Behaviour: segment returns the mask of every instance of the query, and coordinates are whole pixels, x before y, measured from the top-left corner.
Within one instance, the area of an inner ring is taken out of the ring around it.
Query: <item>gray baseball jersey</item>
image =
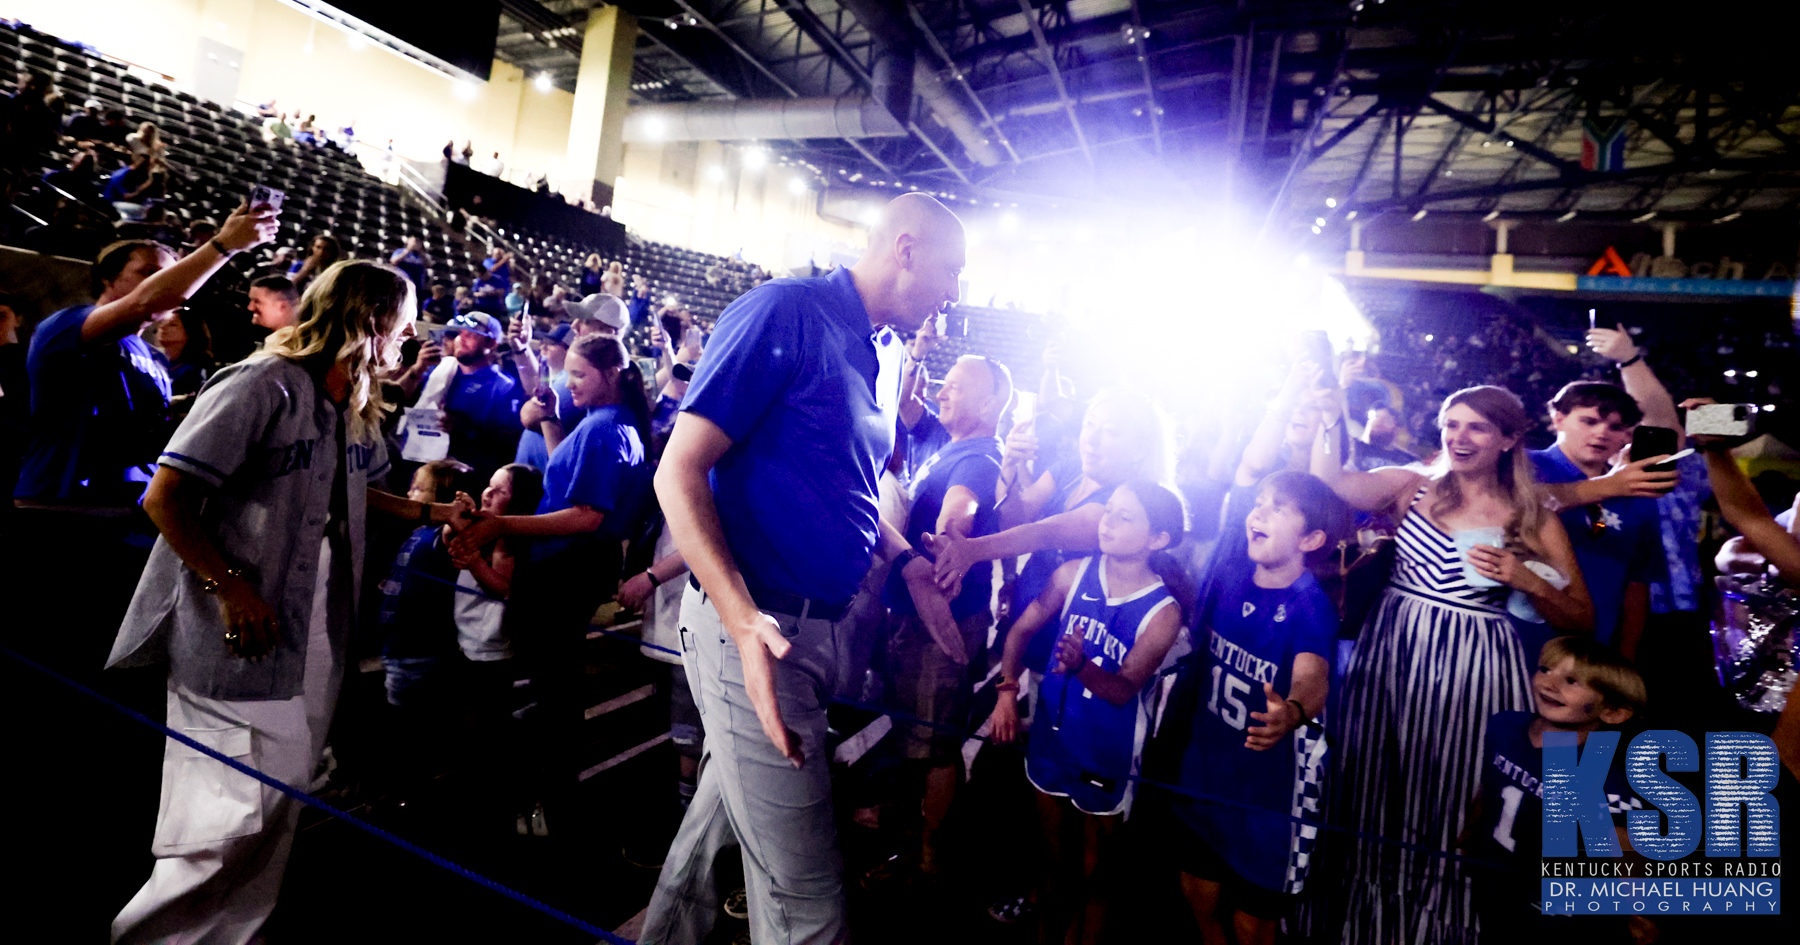
[[[331,513],[333,479],[343,461],[346,496],[343,523],[349,551],[349,596],[331,595],[333,600],[357,601],[363,565],[367,487],[385,475],[390,464],[382,440],[366,444],[350,441],[339,456],[339,413],[305,365],[276,356],[260,355],[223,369],[207,383],[159,459],[159,463],[212,484],[217,490],[207,501],[201,518],[220,552],[277,612],[281,631],[278,647],[259,663],[235,657],[226,646],[218,599],[202,590],[202,579],[182,562],[164,538],[158,537],[108,661],[108,666],[137,666],[169,661],[174,682],[204,697],[223,700],[285,699],[300,695],[321,545]],[[342,651],[356,610],[352,602],[332,625],[333,646]]]

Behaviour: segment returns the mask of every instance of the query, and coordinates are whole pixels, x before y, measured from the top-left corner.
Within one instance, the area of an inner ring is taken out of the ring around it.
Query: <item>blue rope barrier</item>
[[[595,935],[610,945],[633,945],[637,944],[460,865],[321,800],[198,742],[66,676],[6,647],[0,647],[0,653],[89,697],[129,718],[189,747],[304,804],[308,805],[451,872],[586,933]]]

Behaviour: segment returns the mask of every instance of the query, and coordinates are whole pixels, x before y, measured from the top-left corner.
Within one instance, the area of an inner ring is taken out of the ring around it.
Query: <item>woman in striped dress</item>
[[[1532,709],[1529,661],[1507,616],[1506,599],[1514,589],[1524,592],[1552,624],[1566,630],[1592,630],[1593,608],[1561,521],[1545,509],[1521,440],[1532,421],[1518,397],[1499,387],[1464,388],[1444,401],[1438,419],[1444,449],[1432,467],[1384,467],[1365,473],[1346,468],[1329,426],[1315,441],[1312,469],[1356,509],[1387,512],[1399,521],[1394,568],[1382,597],[1358,635],[1346,672],[1342,705],[1343,746],[1332,820],[1353,830],[1435,850],[1453,850],[1469,800],[1478,786],[1485,722],[1494,712]],[[1343,942],[1418,945],[1474,945],[1477,933],[1466,880],[1456,861],[1365,839],[1354,844],[1347,880]],[[1505,548],[1475,545],[1459,554],[1457,533],[1478,529],[1504,537]],[[1522,564],[1525,559],[1542,560],[1573,579],[1561,592]]]

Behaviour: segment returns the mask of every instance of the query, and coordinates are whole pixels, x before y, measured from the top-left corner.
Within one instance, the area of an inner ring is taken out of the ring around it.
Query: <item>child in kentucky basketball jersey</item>
[[[1573,732],[1583,752],[1591,732],[1625,723],[1647,702],[1647,689],[1640,675],[1620,653],[1591,637],[1563,636],[1549,640],[1540,650],[1532,685],[1538,712],[1500,712],[1490,716],[1487,726],[1481,781],[1460,847],[1477,861],[1470,868],[1481,943],[1568,941],[1629,941],[1624,918],[1582,915],[1578,920],[1541,912],[1543,738],[1548,732]],[[1644,806],[1626,783],[1623,764],[1617,757],[1607,769],[1603,789],[1623,853],[1632,852],[1624,828],[1624,813]]]
[[[1019,717],[1016,705],[1028,642],[1038,630],[1054,619],[1063,630],[1049,667],[1030,667],[1042,675],[1033,707],[1027,751],[1027,776],[1038,790],[1039,812],[1049,843],[1051,875],[1036,899],[1043,910],[1042,941],[1097,941],[1102,930],[1106,898],[1104,887],[1120,815],[1127,812],[1147,726],[1145,687],[1164,664],[1182,629],[1181,609],[1163,574],[1173,579],[1179,567],[1164,550],[1181,540],[1186,516],[1180,498],[1148,480],[1122,484],[1108,501],[1098,529],[1100,555],[1064,563],[1054,573],[1049,587],[1025,609],[1006,638],[998,703],[992,716],[994,740],[1007,743],[1018,737]]]
[[[1317,829],[1293,818],[1316,813],[1324,754],[1323,734],[1307,724],[1324,708],[1338,623],[1335,609],[1306,565],[1327,554],[1350,528],[1351,510],[1321,479],[1289,470],[1266,477],[1242,526],[1248,538],[1247,558],[1219,562],[1197,608],[1194,657],[1184,661],[1179,687],[1189,698],[1171,698],[1169,719],[1182,707],[1193,707],[1180,717],[1189,727],[1180,755],[1179,784],[1210,799],[1172,797],[1181,886],[1208,945],[1226,943],[1226,913],[1240,945],[1273,944],[1279,922],[1305,879],[1306,855]]]

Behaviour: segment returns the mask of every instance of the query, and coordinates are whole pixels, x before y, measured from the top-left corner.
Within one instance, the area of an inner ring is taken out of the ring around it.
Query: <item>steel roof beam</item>
[[[908,0],[905,4],[909,14],[919,34],[933,52],[948,69],[955,80],[964,90],[982,117],[986,128],[997,138],[1008,153],[1013,163],[1017,165],[1020,161],[1019,155],[986,106],[969,82],[964,70],[960,67],[941,43],[914,3]]]
[[[1148,45],[1151,33],[1144,28],[1138,0],[1130,0],[1130,7],[1132,38],[1131,42],[1136,48],[1136,57],[1141,69],[1145,90],[1148,100],[1146,107],[1156,154],[1161,155],[1163,151],[1163,141],[1161,129],[1161,109],[1157,98]],[[1278,39],[1277,62],[1279,57],[1279,43]],[[1271,87],[1271,99],[1274,92]]]
[[[1551,189],[1577,189],[1589,185],[1611,183],[1661,175],[1702,173],[1715,170],[1758,172],[1780,171],[1789,172],[1800,171],[1800,154],[1757,158],[1686,159],[1612,172],[1577,172],[1566,177],[1538,179],[1449,190],[1433,194],[1357,203],[1352,209],[1373,212],[1402,209],[1413,209],[1434,203],[1499,197],[1510,194]]]
[[[1052,78],[1062,105],[1076,136],[1078,143],[1091,168],[1094,164],[1093,155],[1085,133],[1076,114],[1075,105],[1069,93],[1060,68],[1056,61],[1054,50],[1050,44],[1031,0],[1018,0],[1019,7],[1027,22],[1039,53]]]
[[[1449,105],[1434,97],[1428,96],[1422,102],[1423,106],[1431,109],[1449,118],[1468,129],[1501,139],[1520,152],[1556,168],[1560,174],[1566,175],[1579,169],[1579,165],[1531,142],[1518,138],[1499,128],[1494,124]]]

